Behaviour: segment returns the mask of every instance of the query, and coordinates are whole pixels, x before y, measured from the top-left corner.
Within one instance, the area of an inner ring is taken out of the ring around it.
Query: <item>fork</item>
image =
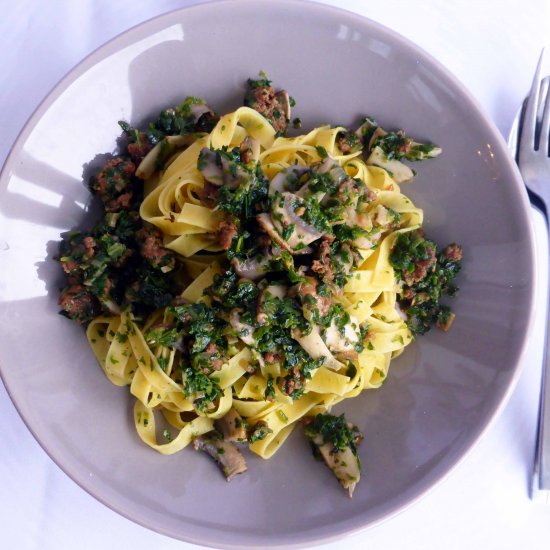
[[[544,55],[544,48],[540,56],[529,95],[526,102],[519,134],[518,165],[527,189],[538,198],[543,205],[548,229],[550,209],[550,158],[549,154],[550,126],[550,96],[549,87],[550,77],[540,78]],[[550,294],[546,317],[546,329],[545,334],[542,378],[536,451],[531,490],[531,499],[550,504],[550,354],[549,343],[550,317],[548,311],[550,307]]]

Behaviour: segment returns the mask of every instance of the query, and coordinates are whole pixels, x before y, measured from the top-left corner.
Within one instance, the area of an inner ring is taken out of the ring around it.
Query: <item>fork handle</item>
[[[550,344],[550,317],[549,313],[550,303],[550,290],[547,283],[548,295],[548,307],[546,310],[546,330],[544,346],[544,351],[542,371],[542,379],[540,400],[536,455],[532,490],[533,496],[540,500],[544,500],[550,505]],[[550,232],[548,234],[550,239]]]

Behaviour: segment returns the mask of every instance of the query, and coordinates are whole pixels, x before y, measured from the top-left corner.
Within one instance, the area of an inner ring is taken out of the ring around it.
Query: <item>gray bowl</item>
[[[38,108],[15,143],[0,179],[0,217],[3,237],[10,249],[0,251],[0,361],[2,378],[23,420],[49,455],[79,485],[114,510],[143,525],[170,536],[195,543],[232,548],[317,544],[373,525],[411,504],[444,477],[469,451],[504,404],[514,385],[533,312],[533,242],[526,195],[518,173],[495,127],[463,87],[429,55],[391,31],[358,16],[326,6],[295,1],[257,2],[243,0],[200,5],[167,14],[130,30],[93,53],[66,76]],[[202,96],[220,112],[232,110],[240,103],[246,78],[261,70],[266,71],[276,84],[289,90],[297,102],[295,113],[308,129],[322,123],[353,125],[366,113],[388,128],[402,128],[420,140],[430,140],[444,148],[440,159],[418,165],[418,178],[404,190],[425,212],[427,234],[443,245],[456,240],[466,249],[460,295],[452,302],[458,317],[450,334],[434,331],[413,344],[393,363],[385,386],[339,406],[367,435],[360,451],[365,474],[351,501],[327,471],[313,460],[301,435],[296,432],[270,462],[250,456],[248,474],[226,484],[212,463],[190,450],[165,458],[143,445],[134,431],[128,390],[111,386],[96,364],[81,329],[56,315],[61,273],[54,259],[59,233],[91,220],[83,175],[97,154],[115,151],[119,118],[139,124],[188,95]]]

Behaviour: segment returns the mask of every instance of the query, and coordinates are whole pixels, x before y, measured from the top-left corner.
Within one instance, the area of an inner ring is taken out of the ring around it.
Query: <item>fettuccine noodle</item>
[[[265,437],[250,444],[251,450],[266,459],[273,456],[303,417],[330,410],[335,404],[358,395],[364,390],[377,389],[384,382],[392,359],[401,353],[414,338],[395,305],[399,288],[389,257],[398,234],[415,230],[422,225],[423,213],[405,196],[387,170],[364,162],[360,150],[345,155],[337,145],[337,136],[344,128],[323,126],[296,137],[278,137],[272,125],[260,114],[248,107],[241,107],[234,112],[223,116],[209,134],[197,134],[196,140],[174,156],[160,175],[145,185],[149,190],[141,205],[141,218],[162,230],[166,247],[177,254],[185,266],[189,281],[181,296],[183,302],[209,304],[210,298],[203,292],[224,269],[223,249],[215,235],[224,214],[219,209],[206,207],[200,198],[205,180],[197,166],[201,150],[239,147],[248,136],[260,145],[258,161],[262,171],[270,181],[283,170],[298,166],[310,167],[323,161],[324,152],[340,166],[350,178],[361,181],[374,196],[362,214],[371,226],[378,224],[381,228],[376,241],[357,247],[361,260],[338,295],[334,299],[357,325],[368,329],[364,347],[353,361],[353,369],[343,362],[320,365],[305,382],[305,390],[297,400],[274,386],[274,395],[266,397],[267,385],[281,374],[281,364],[259,364],[254,348],[238,338],[231,342],[223,366],[209,375],[220,386],[221,394],[213,408],[199,409],[192,396],[187,395],[183,383],[174,376],[178,351],[168,346],[148,343],[145,334],[149,328],[159,323],[170,323],[170,308],[156,310],[147,320],[137,319],[127,308],[118,315],[98,316],[87,327],[87,338],[105,374],[114,385],[127,386],[135,399],[134,420],[138,436],[149,446],[163,454],[172,454],[186,447],[196,436],[211,431],[215,422],[233,408],[251,425],[263,421],[271,430]],[[175,434],[167,440],[158,434],[160,421],[170,426]],[[397,213],[398,224],[384,224],[380,221],[388,212]]]

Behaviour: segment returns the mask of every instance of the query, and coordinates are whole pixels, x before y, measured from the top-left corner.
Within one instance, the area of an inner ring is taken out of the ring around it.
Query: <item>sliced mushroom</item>
[[[260,148],[260,142],[257,140],[247,136],[240,145],[240,157],[242,162],[246,164],[253,162],[257,162],[259,158],[261,149]]]
[[[444,331],[444,332],[448,332],[453,324],[456,317],[456,316],[453,312],[449,312],[445,321],[443,322],[437,321],[436,323],[437,327]]]
[[[287,286],[280,284],[271,284],[264,289],[261,294],[260,299],[261,300],[261,296],[266,296],[264,295],[269,294],[275,298],[282,299],[286,296],[287,290]]]
[[[310,247],[306,247],[295,250],[289,246],[289,245],[276,230],[270,215],[266,213],[256,215],[256,220],[264,232],[283,249],[294,255],[299,255],[308,254],[312,251]]]
[[[340,267],[341,271],[348,275],[350,274],[354,267],[357,256],[353,248],[348,244],[344,243],[341,248],[339,253],[334,257]],[[359,246],[357,240],[353,242],[355,246]]]
[[[372,119],[370,117],[366,117],[364,121],[355,132],[356,136],[360,139],[364,146],[367,147],[370,145],[372,135],[377,128],[379,128],[378,124]]]
[[[332,304],[332,300],[330,295],[325,296],[321,296],[317,293],[318,281],[315,277],[306,276],[304,281],[295,286],[291,290],[292,294],[299,296],[302,304],[303,314],[306,319],[311,320],[314,312],[317,312],[319,316],[325,316],[329,311]]]
[[[414,176],[412,169],[400,161],[395,159],[388,159],[381,147],[375,145],[366,161],[366,165],[374,165],[382,168],[389,172],[396,183],[400,183],[411,180]]]
[[[442,149],[431,143],[420,143],[405,135],[403,131],[399,131],[393,134],[399,137],[398,143],[393,146],[394,153],[398,154],[410,161],[419,161],[434,158],[441,154]],[[389,133],[379,127],[373,132],[369,142],[369,150],[372,150],[377,142],[378,138],[382,138]]]
[[[339,450],[335,451],[331,443],[325,443],[317,447],[327,466],[333,473],[340,483],[343,488],[348,491],[349,497],[351,498],[357,484],[360,480],[360,475],[361,471],[359,458],[355,455],[350,447],[346,447],[343,451]]]
[[[269,235],[269,237],[279,245],[288,252],[293,253],[293,251],[286,241],[284,241],[275,228],[270,215],[266,213],[261,213],[256,216],[256,219],[262,230]]]
[[[243,278],[249,279],[255,281],[261,279],[269,270],[270,261],[280,256],[280,248],[277,246],[267,246],[262,248],[260,253],[245,260],[234,258],[231,263],[235,272]]]
[[[247,440],[247,436],[246,423],[237,411],[232,407],[222,418],[215,421],[215,426],[222,434],[225,441],[241,442]]]
[[[322,162],[318,167],[314,168],[314,171],[321,174],[326,173],[330,174],[332,178],[338,186],[348,179],[348,176],[344,169],[330,156]]]
[[[377,139],[383,137],[387,135],[387,133],[384,129],[380,127],[376,127],[372,133],[370,137],[369,141],[367,145],[367,149],[370,153],[374,147],[374,145]]]
[[[322,237],[324,233],[313,226],[305,222],[297,213],[300,209],[299,204],[303,201],[296,195],[288,192],[284,192],[272,202],[272,218],[274,225],[281,234],[288,227],[293,226],[293,231],[286,240],[289,246],[293,251],[309,244]]]
[[[221,435],[215,432],[209,432],[207,434],[194,438],[193,443],[194,450],[204,451],[214,459],[220,467],[227,480],[230,481],[238,474],[245,472],[247,469],[246,461],[238,448],[233,443],[223,440]]]
[[[285,120],[290,120],[291,109],[290,102],[289,94],[285,90],[281,90],[275,94],[275,98],[282,109]]]
[[[330,351],[321,336],[317,325],[314,325],[310,333],[305,335],[298,329],[293,329],[291,335],[302,347],[308,354],[311,358],[316,359],[324,358],[325,360],[323,365],[328,368],[337,371],[344,367],[344,365],[338,361]]]
[[[336,162],[331,156],[327,156],[322,162],[315,167],[315,171],[318,173],[326,173],[330,172],[333,167],[335,166]]]
[[[365,164],[380,167],[388,171],[397,184],[412,179],[414,175],[413,171],[407,166],[397,159],[388,159],[382,148],[375,145],[376,141],[388,134],[385,130],[379,126],[371,119],[367,118],[364,124],[356,132],[361,134],[360,136],[363,140],[369,154]],[[368,144],[365,142],[368,138]]]
[[[236,336],[237,336],[247,345],[252,346],[256,344],[256,341],[254,337],[254,327],[248,324],[241,322],[241,310],[236,308],[231,311],[229,317],[229,321],[231,325],[236,332]]]
[[[207,114],[214,115],[214,113],[210,107],[205,103],[193,103],[190,107],[190,111],[194,119],[195,124],[203,115]]]
[[[356,236],[353,242],[354,246],[361,249],[370,249],[380,240],[382,233],[380,227],[373,226],[370,216],[366,214],[360,214],[356,220],[359,227],[365,230],[365,234]],[[352,225],[349,222],[348,225]]]
[[[329,156],[320,163],[313,167],[312,168],[312,172],[320,174],[329,174],[330,176],[337,186],[343,183],[349,177],[344,170],[333,158]],[[310,196],[315,196],[318,201],[321,202],[325,196],[327,192],[315,192],[311,191],[309,181],[298,190],[294,195],[304,198]]]
[[[205,180],[217,186],[226,185],[231,189],[235,189],[244,182],[249,180],[254,176],[241,165],[206,147],[201,150],[198,160],[198,167]]]
[[[375,165],[387,170],[397,183],[408,181],[413,178],[414,174],[413,170],[402,162],[397,158],[390,158],[378,144],[380,138],[384,138],[388,133],[371,119],[368,119],[357,131],[361,136],[365,145],[368,139],[367,151],[369,153],[366,161],[367,165]],[[408,160],[415,161],[423,160],[436,157],[441,153],[441,148],[431,144],[424,144],[416,142],[401,131],[394,134],[401,138],[399,144],[394,152],[399,154],[399,158],[403,157]]]
[[[254,176],[242,166],[234,161],[228,159],[224,156],[220,155],[223,178],[223,183],[231,189],[236,189],[243,183],[249,180]]]
[[[354,424],[345,421],[344,416],[336,417],[329,414],[317,415],[314,419],[305,417],[304,421],[305,425],[305,435],[313,446],[315,455],[320,455],[351,498],[355,488],[360,479],[361,466],[357,451],[357,447],[363,439],[363,435]]]
[[[408,146],[408,151],[404,154],[407,159],[416,161],[430,159],[434,158],[440,155],[443,149],[432,144],[425,144],[416,142],[411,140]]]
[[[269,195],[271,196],[278,192],[278,193],[282,193],[286,191],[296,183],[302,175],[308,171],[308,167],[300,165],[294,165],[281,170],[271,181],[269,187]]]
[[[388,209],[384,206],[382,204],[378,204],[374,211],[374,216],[373,220],[375,224],[379,226],[386,227],[391,222]]]
[[[267,262],[264,256],[261,260],[256,256],[255,256],[242,261],[235,257],[232,261],[232,265],[236,273],[242,277],[255,281],[260,279],[267,271]]]
[[[263,311],[263,304],[265,300],[268,295],[275,298],[283,299],[286,295],[287,291],[287,287],[283,285],[278,285],[274,284],[270,285],[261,291],[258,299],[257,308],[257,321],[261,324],[265,324],[268,320],[268,314]]]
[[[354,346],[359,342],[360,336],[358,330],[359,324],[356,318],[350,316],[350,322],[345,325],[343,332],[338,328],[334,320],[331,323],[324,333],[324,340],[329,350],[339,356],[353,360],[357,358],[357,352]]]
[[[168,158],[175,149],[190,143],[190,136],[177,135],[175,136],[167,136],[152,148],[143,159],[137,168],[135,173],[136,177],[144,180],[150,178],[154,172],[158,169],[158,161],[161,154],[163,154],[165,158]]]
[[[198,167],[205,180],[216,186],[221,186],[223,183],[223,171],[222,167],[218,165],[216,152],[210,149],[205,147],[200,152],[198,160]]]
[[[109,311],[111,313],[114,315],[119,315],[121,314],[121,310],[119,306],[111,299],[107,299],[103,300],[100,300],[103,306],[105,306]]]
[[[337,164],[338,165],[333,166],[329,172],[331,176],[339,186],[341,184],[348,179],[348,175],[345,171],[341,166]]]

